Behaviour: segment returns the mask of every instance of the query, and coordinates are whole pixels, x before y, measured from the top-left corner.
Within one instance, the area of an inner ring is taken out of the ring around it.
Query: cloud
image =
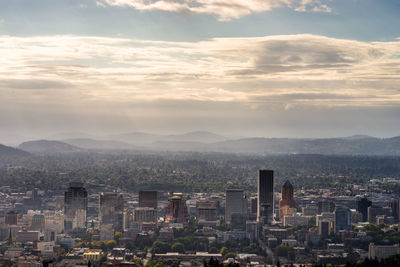
[[[289,35],[246,38],[217,38],[196,42],[170,42],[114,38],[61,35],[28,37],[0,36],[0,122],[8,125],[32,123],[38,118],[37,125],[51,123],[57,126],[60,119],[69,122],[65,125],[95,129],[108,122],[105,128],[116,127],[123,129],[133,124],[150,128],[151,124],[169,126],[181,130],[197,121],[199,126],[222,127],[233,130],[233,125],[247,125],[250,118],[257,125],[265,121],[276,124],[278,119],[285,119],[287,123],[300,116],[311,116],[310,123],[318,123],[323,115],[337,120],[344,119],[341,110],[358,113],[350,118],[363,120],[361,110],[372,118],[380,119],[391,125],[397,125],[400,112],[400,57],[400,40],[389,42],[364,42],[313,35]],[[379,109],[379,116],[373,113]]]
[[[220,21],[227,21],[240,18],[253,13],[258,13],[284,7],[291,8],[299,12],[331,12],[331,8],[319,0],[104,0],[105,3],[111,6],[128,7],[142,11],[161,11],[185,13],[208,14],[217,16]]]

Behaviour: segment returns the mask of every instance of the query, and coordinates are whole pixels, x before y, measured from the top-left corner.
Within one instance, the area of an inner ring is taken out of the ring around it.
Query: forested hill
[[[0,144],[0,158],[19,157],[25,157],[30,155],[31,154],[25,151],[22,151],[22,150],[7,146]]]
[[[275,185],[277,191],[288,178],[296,188],[326,188],[330,186],[340,193],[344,193],[354,183],[362,184],[373,178],[395,177],[400,178],[400,157],[366,156],[283,155],[265,156],[237,154],[178,152],[150,152],[130,153],[123,153],[70,153],[46,155],[45,154],[35,155],[18,162],[14,165],[20,167],[10,169],[10,165],[0,165],[0,185],[10,185],[21,190],[29,190],[36,187],[44,189],[65,189],[70,181],[82,180],[90,190],[105,191],[116,189],[135,191],[143,189],[148,189],[183,192],[221,192],[228,188],[243,188],[255,192],[258,169],[264,168],[273,169],[275,173]]]

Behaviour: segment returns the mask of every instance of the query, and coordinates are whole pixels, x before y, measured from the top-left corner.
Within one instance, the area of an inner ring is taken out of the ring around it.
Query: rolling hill
[[[62,153],[66,153],[83,152],[84,150],[82,149],[60,141],[46,140],[37,140],[35,141],[31,141],[25,142],[19,145],[18,148],[25,151],[35,154],[45,154]]]

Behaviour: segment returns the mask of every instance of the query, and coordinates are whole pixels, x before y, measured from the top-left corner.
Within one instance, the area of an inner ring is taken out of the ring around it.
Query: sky
[[[400,1],[396,0],[96,0],[2,0],[0,6],[0,143],[11,143],[26,139],[41,138],[64,132],[82,132],[99,135],[138,131],[157,133],[179,133],[201,130],[232,136],[295,137],[328,137],[366,134],[381,137],[400,136]]]

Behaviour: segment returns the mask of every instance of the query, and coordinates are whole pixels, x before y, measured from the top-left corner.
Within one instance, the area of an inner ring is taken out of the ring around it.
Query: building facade
[[[123,232],[124,207],[123,197],[121,193],[110,192],[104,193],[104,192],[100,194],[99,201],[99,219],[100,225],[113,225],[113,230]]]
[[[293,216],[296,212],[296,204],[293,197],[293,187],[289,180],[287,180],[283,185],[281,190],[282,196],[281,200],[279,202],[279,216],[281,221],[282,221],[284,216]],[[307,215],[309,214],[305,214],[303,215]]]
[[[244,190],[242,189],[230,189],[226,190],[226,195],[225,216],[225,222],[230,223],[232,219],[232,215],[236,213],[239,214],[244,215],[242,214],[247,214],[247,203],[244,194]]]
[[[142,191],[139,191],[139,207],[146,207],[153,208],[157,209],[158,201],[157,191],[144,190],[140,190]]]
[[[334,225],[335,233],[341,230],[351,230],[351,224],[352,226],[351,217],[351,211],[348,207],[341,205],[337,205],[334,212]]]

